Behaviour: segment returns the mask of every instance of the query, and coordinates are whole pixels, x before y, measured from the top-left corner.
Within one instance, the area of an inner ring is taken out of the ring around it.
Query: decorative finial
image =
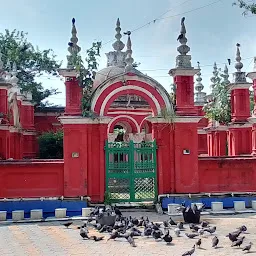
[[[226,63],[224,69],[224,70],[222,75],[221,75],[223,78],[223,82],[227,85],[231,84],[230,83],[229,78],[228,80],[229,76],[228,69]]]
[[[17,77],[17,66],[15,61],[13,64],[12,70],[11,72],[12,76],[10,80],[10,81],[13,85],[15,87],[19,86],[17,85],[19,80]]]
[[[186,54],[190,51],[190,47],[186,45],[187,43],[185,23],[185,18],[184,16],[181,20],[181,27],[180,34],[177,39],[180,43],[182,45],[178,46],[177,50],[180,54],[176,59],[176,67],[185,68],[191,68],[191,56]]]
[[[120,21],[118,17],[116,24],[116,34],[115,36],[116,40],[112,45],[115,51],[122,51],[124,49],[125,45],[121,40],[122,36],[120,32],[121,32]]]
[[[237,72],[241,72],[241,70],[243,67],[243,63],[241,63],[241,59],[240,48],[239,50],[240,45],[238,42],[236,45],[237,49],[236,54],[236,60],[237,62],[235,63],[235,67],[237,70]]]
[[[243,73],[241,70],[243,67],[243,62],[242,64],[241,60],[240,46],[241,46],[238,42],[236,45],[237,48],[236,53],[236,60],[235,67],[237,71],[233,73],[234,77],[234,82],[237,83],[247,83],[246,79],[246,75],[244,71]]]
[[[210,86],[212,90],[213,92],[215,87],[217,83],[218,84],[220,81],[218,70],[216,62],[215,62],[213,66],[213,75],[210,80],[212,83]]]
[[[205,103],[206,99],[206,93],[204,92],[202,92],[204,88],[203,84],[202,83],[201,73],[200,62],[197,62],[198,66],[199,73],[198,71],[196,80],[197,82],[195,86],[195,90],[197,91],[195,94],[195,102],[198,103]]]
[[[128,72],[132,70],[133,69],[133,65],[132,65],[134,61],[134,59],[132,57],[132,51],[131,47],[132,45],[130,35],[131,35],[131,31],[128,31],[123,34],[128,35],[128,38],[126,46],[127,47],[126,56],[126,60],[125,58],[126,63],[125,72]]]
[[[254,57],[254,66],[253,71],[255,71],[256,73],[256,57]]]
[[[77,32],[75,24],[75,18],[73,18],[72,21],[72,28],[71,32],[72,36],[70,39],[70,42],[67,44],[69,45],[68,50],[70,54],[70,56],[67,56],[68,62],[68,63],[67,67],[72,69],[73,67],[74,69],[74,63],[72,63],[72,62],[74,58],[81,50],[81,48],[76,44],[78,43]]]

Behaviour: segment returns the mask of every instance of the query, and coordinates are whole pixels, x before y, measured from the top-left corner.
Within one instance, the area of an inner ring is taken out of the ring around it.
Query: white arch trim
[[[138,133],[140,132],[140,128],[136,120],[133,118],[129,116],[125,115],[120,115],[112,119],[110,123],[108,125],[108,132],[109,134],[109,130],[112,124],[112,123],[121,118],[127,118],[133,121],[136,126],[137,130],[137,134]]]
[[[163,100],[168,111],[173,111],[173,108],[170,102],[165,90],[158,86],[156,84],[149,80],[150,81],[145,81],[145,79],[142,79],[137,76],[135,77],[127,77],[126,79],[130,80],[139,81],[145,83],[154,89],[159,93]],[[94,110],[97,102],[102,93],[112,84],[113,84],[113,81],[110,81],[107,83],[102,87],[97,90],[96,93],[93,98],[91,108],[92,106],[92,110]],[[129,85],[132,86],[133,88],[137,86]],[[114,81],[116,82],[120,82],[120,80],[118,81]],[[143,89],[145,90],[146,89],[142,88]],[[125,87],[127,87],[126,85]]]
[[[161,107],[159,103],[153,94],[152,94],[145,89],[138,86],[130,85],[126,86],[123,86],[118,88],[114,90],[110,93],[108,95],[104,100],[101,106],[100,112],[100,116],[102,116],[104,115],[104,111],[107,104],[111,97],[120,92],[125,90],[130,89],[136,90],[142,92],[148,96],[152,99],[156,107],[157,111],[158,114],[161,115]]]

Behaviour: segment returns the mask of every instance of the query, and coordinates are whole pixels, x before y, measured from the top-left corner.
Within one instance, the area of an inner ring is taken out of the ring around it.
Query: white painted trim
[[[55,116],[56,118],[57,114],[61,113],[65,113],[63,112],[35,112],[34,116]]]
[[[252,117],[254,116],[250,117],[247,119],[251,124],[256,124],[256,117]]]
[[[22,101],[21,105],[24,106],[34,106],[35,104],[29,101],[23,100],[25,101]]]
[[[6,130],[7,131],[8,130],[9,132],[9,126],[7,125],[0,125],[0,130]]]
[[[9,129],[10,133],[18,133],[22,132],[22,130],[18,128],[11,126],[9,126]]]
[[[37,135],[37,132],[29,131],[24,131],[23,134],[24,136],[29,135],[27,136],[31,135],[29,136],[33,135]]]
[[[201,134],[207,134],[206,130],[202,129],[198,129],[198,132],[196,133]]]
[[[76,77],[78,73],[75,69],[69,69],[65,68],[67,69],[58,69],[58,72],[61,76],[66,77]]]
[[[147,79],[143,76],[144,77],[134,76],[129,76],[125,75],[121,77],[118,77],[115,79],[108,82],[101,87],[101,84],[96,90],[96,92],[92,100],[91,109],[94,110],[98,100],[102,93],[111,85],[118,82],[122,82],[124,79],[127,80],[131,81],[133,80],[142,82],[150,86],[158,92],[158,93],[162,98],[168,111],[172,111],[172,106],[169,99],[167,94],[168,92],[164,90],[164,86],[162,89],[157,83],[153,83],[149,78]]]
[[[189,70],[189,68],[185,69],[186,68],[182,69],[184,68],[175,68],[170,70],[169,71],[169,75],[174,77],[179,76],[193,76],[199,72],[199,69],[190,68]]]
[[[117,112],[113,111],[109,111],[108,114],[118,114],[123,115],[121,114],[134,115],[150,115],[152,114],[151,110],[150,112],[139,112],[125,111],[115,111]]]
[[[190,116],[182,116],[180,117],[175,117],[173,121],[173,123],[197,123],[204,117]],[[153,123],[168,123],[168,120],[165,119],[161,117],[150,117],[145,119]]]
[[[256,71],[252,72],[251,72],[246,75],[248,77],[252,80],[255,80],[256,78]]]
[[[121,118],[125,118],[129,119],[133,121],[137,129],[137,133],[141,132],[140,131],[140,128],[136,120],[133,118],[129,116],[125,115],[122,115],[118,116],[112,119],[108,125],[108,132],[112,124],[113,123],[117,120]],[[121,120],[120,121],[121,123]]]
[[[250,83],[230,83],[232,84],[228,84],[230,85],[228,86],[230,90],[241,89],[248,89],[250,88],[252,84]]]
[[[251,128],[252,126],[252,124],[250,123],[246,123],[242,124],[231,124],[227,127],[232,129],[235,128]]]
[[[131,89],[139,91],[145,93],[148,97],[152,98],[153,101],[157,109],[157,114],[161,114],[161,107],[159,103],[155,97],[155,96],[145,89],[138,86],[130,85],[126,86],[123,86],[116,89],[112,91],[107,96],[104,100],[101,106],[100,112],[100,116],[104,116],[104,111],[107,104],[111,97],[120,92],[129,89],[127,90]],[[94,110],[94,106],[92,109]]]
[[[2,89],[6,90],[10,89],[12,86],[5,83],[1,83],[0,81],[0,90],[4,90]]]
[[[108,124],[112,118],[110,117],[101,117],[93,119],[84,117],[70,116],[61,116],[63,117],[59,117],[61,124]]]

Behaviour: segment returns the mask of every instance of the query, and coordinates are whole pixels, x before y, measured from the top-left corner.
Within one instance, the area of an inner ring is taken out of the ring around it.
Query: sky
[[[168,75],[168,71],[175,66],[175,59],[177,55],[178,37],[180,30],[180,18],[186,17],[185,23],[187,31],[188,45],[191,49],[192,63],[195,68],[200,61],[204,88],[204,92],[210,92],[210,79],[213,69],[213,62],[217,63],[218,68],[223,69],[229,57],[233,62],[229,67],[231,82],[234,65],[237,42],[241,44],[241,55],[245,73],[253,70],[253,58],[256,54],[256,35],[255,31],[256,23],[256,15],[242,16],[242,10],[237,7],[232,6],[233,0],[131,0],[127,1],[117,0],[100,0],[96,1],[82,0],[26,0],[12,1],[0,0],[2,10],[0,17],[0,31],[17,29],[28,33],[28,40],[41,49],[53,49],[59,61],[63,61],[63,68],[66,64],[67,44],[71,36],[71,19],[75,17],[79,40],[78,44],[82,49],[81,53],[84,57],[86,51],[94,41],[101,41],[103,45],[99,62],[99,70],[105,67],[107,62],[105,53],[113,50],[112,45],[115,34],[115,24],[118,17],[120,18],[122,32],[129,30],[133,31],[131,36],[134,61],[141,63],[138,69],[142,72],[152,77],[159,82],[170,92],[173,79]],[[40,80],[45,88],[58,88],[61,93],[50,97],[48,100],[54,104],[65,105],[65,85],[61,78],[44,76]],[[126,44],[126,36],[121,39]]]

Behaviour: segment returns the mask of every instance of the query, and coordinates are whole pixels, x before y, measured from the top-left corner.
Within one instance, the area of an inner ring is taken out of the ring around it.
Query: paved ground
[[[180,255],[191,248],[197,239],[189,239],[185,237],[183,232],[182,237],[176,238],[174,237],[172,245],[168,246],[163,241],[156,242],[151,238],[147,238],[141,237],[136,240],[137,248],[130,247],[129,243],[122,239],[118,239],[115,241],[103,241],[99,242],[89,241],[84,241],[80,238],[77,226],[82,222],[78,221],[70,229],[66,229],[59,223],[21,224],[5,226],[0,224],[0,255],[6,256],[10,255],[14,256],[19,255],[34,255],[38,256],[43,255],[55,256],[72,255],[88,255],[98,256],[131,255],[148,256],[155,255],[162,256],[171,255],[176,256]],[[244,224],[248,227],[248,234],[245,234],[245,239],[244,244],[247,245],[250,241],[254,243],[250,255],[256,255],[256,215],[248,214],[244,215],[240,215],[220,217],[210,217],[206,216],[202,218],[207,220],[218,227],[216,233],[220,240],[220,248],[216,249],[211,248],[211,242],[212,236],[208,235],[202,238],[202,249],[197,249],[194,255],[205,255],[209,256],[228,255],[244,255],[241,249],[235,249],[230,247],[231,243],[225,236],[229,231],[233,231],[235,228]],[[143,215],[148,216],[153,221],[160,221],[169,219],[167,215],[160,216],[154,213],[126,213],[126,215],[139,216]],[[90,229],[90,235],[97,233]],[[173,235],[173,229],[170,234]],[[109,236],[106,233],[106,238]]]

